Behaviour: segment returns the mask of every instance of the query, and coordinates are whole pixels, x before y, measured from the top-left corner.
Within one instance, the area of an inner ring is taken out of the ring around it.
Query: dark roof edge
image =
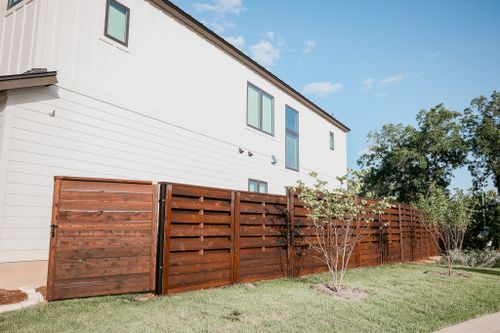
[[[23,79],[35,78],[44,77],[55,76],[57,75],[57,71],[52,71],[48,72],[42,72],[32,73],[20,74],[8,75],[0,76],[0,81],[5,81]]]
[[[171,2],[167,0],[147,0],[162,9],[179,21],[199,34],[203,37],[217,46],[227,53],[246,65],[259,74],[270,81],[295,98],[324,118],[338,127],[345,132],[349,132],[350,128],[348,127],[293,88],[238,49],[207,27],[193,17]]]
[[[41,72],[20,74],[0,76],[0,91],[4,91],[8,90],[34,87],[47,86],[52,85],[57,83],[57,71],[52,71],[50,72]]]

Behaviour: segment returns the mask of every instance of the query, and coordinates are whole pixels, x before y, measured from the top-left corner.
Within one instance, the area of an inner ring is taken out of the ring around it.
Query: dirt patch
[[[157,297],[156,295],[152,293],[147,293],[149,294],[144,294],[136,297],[135,299],[138,301],[143,302],[153,299],[155,299]]]
[[[347,300],[354,300],[354,301],[366,299],[370,296],[370,293],[366,290],[358,288],[352,288],[346,287],[342,288],[339,292],[334,291],[332,288],[325,284],[317,284],[311,287],[319,292],[323,293],[336,298]]]
[[[28,299],[28,295],[24,292],[20,290],[12,290],[0,289],[0,305],[14,304],[17,303],[24,301]]]
[[[430,257],[423,259],[419,260],[415,263],[422,264],[431,264],[439,262],[441,260],[441,256],[432,256],[434,257]]]
[[[224,319],[234,322],[240,321],[240,316],[241,318],[242,313],[236,310],[233,310],[229,315],[221,317]]]
[[[253,284],[251,283],[246,283],[242,285],[244,286],[244,287],[248,289],[253,289],[257,287]]]
[[[451,277],[460,277],[468,279],[472,278],[472,275],[467,273],[459,272],[452,272],[451,275]],[[424,271],[424,274],[434,275],[438,276],[449,277],[448,272],[429,271]]]
[[[47,290],[46,286],[41,286],[35,289],[35,291],[39,293],[43,296],[44,300],[45,298],[46,300]]]

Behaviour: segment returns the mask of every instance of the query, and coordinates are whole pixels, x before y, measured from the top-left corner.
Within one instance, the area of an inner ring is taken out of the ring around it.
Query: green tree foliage
[[[466,233],[464,241],[464,248],[469,249],[482,249],[491,244],[491,248],[498,249],[500,246],[500,197],[493,189],[484,193],[485,194],[476,192],[473,197],[475,209],[473,213],[471,225]]]
[[[320,180],[315,172],[310,174],[315,180],[315,185],[310,187],[299,181],[295,190],[309,212],[308,216],[313,222],[316,237],[316,241],[309,245],[318,251],[320,257],[328,267],[332,282],[329,287],[335,292],[339,292],[352,254],[356,244],[362,240],[365,234],[362,232],[356,233],[357,228],[365,228],[376,219],[378,215],[383,213],[385,209],[391,206],[387,198],[377,201],[360,198],[358,194],[363,186],[363,176],[361,172],[350,172],[347,176],[337,178],[341,181],[341,186],[332,190],[328,188],[327,182]]]
[[[461,134],[460,118],[461,114],[447,109],[441,104],[429,110],[421,110],[416,117],[417,126],[394,124],[385,125],[380,132],[371,132],[369,136],[370,150],[362,155],[358,161],[359,166],[367,170],[364,182],[363,193],[372,192],[378,197],[393,196],[401,202],[407,203],[414,202],[420,194],[429,194],[430,188],[434,185],[445,189],[451,182],[452,174],[455,169],[465,165],[467,153],[467,146]]]
[[[471,106],[464,111],[464,116],[462,120],[463,128],[463,133],[473,157],[469,164],[469,168],[474,179],[474,184],[476,188],[480,188],[484,186],[487,179],[491,176],[498,192],[500,185],[500,92],[494,91],[489,100],[483,96],[476,98],[471,102]]]
[[[462,250],[465,234],[471,222],[475,202],[470,194],[466,194],[461,190],[455,190],[454,194],[450,196],[443,188],[435,186],[431,186],[427,195],[419,195],[417,206],[423,211],[427,213],[427,219],[424,219],[424,224],[432,234],[437,245],[442,247],[445,256],[448,264],[448,272],[451,276],[453,266],[454,256]]]

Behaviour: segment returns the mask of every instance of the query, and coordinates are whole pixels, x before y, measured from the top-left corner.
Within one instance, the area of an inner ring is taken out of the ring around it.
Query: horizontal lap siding
[[[55,87],[20,90],[9,94],[8,110],[11,114],[9,142],[9,150],[5,153],[9,160],[5,164],[5,191],[1,218],[0,249],[0,262],[28,260],[47,260],[49,244],[49,229],[51,216],[53,177],[60,175],[73,175],[88,177],[165,180],[214,186],[246,188],[249,174],[258,179],[272,179],[270,186],[276,191],[283,191],[284,185],[296,183],[296,179],[290,176],[280,168],[271,165],[268,160],[257,155],[252,158],[243,158],[235,147],[215,139],[194,133],[169,124],[161,119],[171,113],[165,110],[157,119],[94,100]],[[49,116],[55,110],[55,117]]]
[[[228,285],[232,283],[232,225],[231,221],[232,203],[232,191],[210,189],[184,185],[171,185],[171,199],[168,205],[170,210],[167,214],[167,229],[170,234],[169,247],[165,253],[168,258],[168,268],[166,272],[168,279],[166,288],[168,293],[200,289]]]
[[[52,238],[53,246],[49,267],[49,299],[60,299],[134,292],[142,292],[154,289],[155,281],[156,241],[156,186],[147,184],[131,184],[57,179],[56,184],[55,223],[57,227]]]

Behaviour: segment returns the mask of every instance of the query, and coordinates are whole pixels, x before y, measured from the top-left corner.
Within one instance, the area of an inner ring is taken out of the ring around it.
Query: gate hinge
[[[51,231],[51,237],[54,238],[55,234],[55,229],[58,228],[58,225],[52,224],[50,225]]]

